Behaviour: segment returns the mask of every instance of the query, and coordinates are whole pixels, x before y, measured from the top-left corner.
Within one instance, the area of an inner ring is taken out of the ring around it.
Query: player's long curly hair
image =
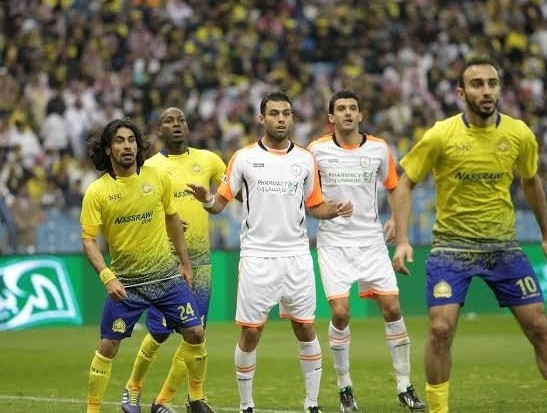
[[[124,127],[132,130],[136,140],[138,149],[136,159],[138,169],[144,164],[146,153],[150,143],[144,141],[140,130],[130,118],[114,119],[106,124],[102,131],[91,136],[88,142],[88,148],[90,157],[95,167],[99,171],[104,171],[113,172],[113,170],[110,158],[106,153],[106,148],[111,146],[112,141],[115,136],[118,129]]]

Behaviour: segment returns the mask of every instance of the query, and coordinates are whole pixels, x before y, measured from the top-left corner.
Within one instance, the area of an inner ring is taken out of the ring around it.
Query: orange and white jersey
[[[240,236],[241,256],[277,257],[310,254],[305,218],[305,207],[318,205],[323,202],[316,163],[311,153],[291,142],[287,150],[278,151],[265,147],[260,140],[237,151],[229,162],[225,176],[217,192],[228,200],[233,199],[237,193],[241,191],[243,206],[243,217]]]
[[[317,236],[317,246],[333,245],[340,246],[368,246],[384,242],[382,226],[378,213],[377,193],[379,182],[387,189],[392,189],[396,187],[399,180],[394,159],[386,142],[376,137],[364,134],[360,145],[350,147],[341,145],[336,139],[333,133],[321,137],[310,144],[308,148],[315,156],[319,170],[322,190],[325,198],[332,201],[350,200],[353,204],[353,215],[349,218],[338,217],[333,219],[320,221]]]

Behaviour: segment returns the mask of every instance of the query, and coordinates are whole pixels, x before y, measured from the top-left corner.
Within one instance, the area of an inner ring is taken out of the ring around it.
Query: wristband
[[[107,267],[100,271],[99,276],[100,279],[102,283],[106,286],[106,284],[113,280],[117,278],[115,274],[110,268]]]
[[[207,209],[212,208],[215,203],[216,199],[214,195],[212,195],[211,200],[207,202],[203,203],[203,207]]]

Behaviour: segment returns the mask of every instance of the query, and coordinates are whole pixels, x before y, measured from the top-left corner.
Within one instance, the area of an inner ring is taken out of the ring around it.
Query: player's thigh
[[[399,292],[397,281],[392,265],[387,248],[384,244],[379,244],[366,247],[359,247],[356,252],[358,258],[356,268],[359,274],[358,284],[360,297],[365,298],[381,296],[398,296]]]
[[[284,269],[280,264],[281,258],[275,257],[251,257],[245,256],[240,258],[235,319],[238,324],[257,327],[265,323],[272,308],[279,303],[281,296],[281,289],[284,273]]]
[[[106,298],[101,319],[101,324],[100,329],[102,338],[114,340],[120,340],[131,336],[133,330],[135,325],[149,304],[132,293],[132,288],[127,288],[128,297],[120,301],[115,301],[108,297]]]
[[[541,287],[538,279],[530,262],[526,256],[522,251],[501,251],[491,254],[491,261],[494,261],[495,265],[491,266],[483,277],[494,293],[501,307],[514,306],[518,306],[535,303],[543,303],[544,299]]]
[[[321,280],[326,297],[329,301],[333,299],[349,296],[349,292],[352,285],[358,278],[358,273],[352,264],[354,259],[353,255],[349,248],[333,246],[322,246],[317,249],[318,261]]]
[[[165,289],[153,301],[153,306],[162,314],[165,319],[166,327],[171,328],[183,329],[197,326],[202,324],[201,319],[201,315],[195,301],[190,289],[182,277],[177,277],[163,281],[159,287]]]
[[[426,300],[428,307],[438,306],[450,304],[454,304],[463,305],[473,275],[481,273],[482,269],[479,262],[473,264],[473,260],[468,259],[469,254],[465,253],[441,251],[434,251],[429,254],[426,264]],[[463,265],[467,263],[470,265]]]
[[[199,311],[202,316],[204,326],[206,323],[210,303],[211,291],[212,269],[211,265],[201,265],[192,267],[193,271],[192,292]]]
[[[148,331],[152,334],[158,335],[169,334],[173,332],[173,328],[168,328],[164,315],[161,311],[154,307],[150,307],[146,314],[146,326]]]
[[[313,269],[313,261],[310,254],[295,256],[285,257],[280,264],[285,266],[285,275],[282,286],[283,291],[279,309],[281,317],[289,318],[295,321],[305,323],[309,323],[315,319],[316,301],[315,276]]]

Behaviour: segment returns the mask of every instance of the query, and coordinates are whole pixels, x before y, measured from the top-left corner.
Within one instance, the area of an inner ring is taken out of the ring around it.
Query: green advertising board
[[[0,331],[54,325],[99,324],[106,291],[83,254],[68,255],[12,256],[0,257]],[[239,255],[238,251],[214,251],[212,255],[213,277],[212,294],[208,322],[234,321]],[[408,276],[398,275],[401,305],[405,315],[425,315],[426,311],[424,287],[425,283],[425,262],[430,249],[418,246],[414,251],[414,262],[409,265],[412,274]],[[476,277],[472,283],[466,303],[462,310],[464,314],[494,313],[506,311],[499,308],[493,294],[483,281]],[[523,248],[533,264],[545,297],[547,297],[547,262],[539,244],[524,244]],[[360,299],[354,285],[350,297],[352,317],[356,318],[378,316],[379,312],[374,300]],[[322,288],[317,263],[317,255],[314,249],[312,253],[316,276],[317,318],[327,320],[330,316],[330,310]],[[278,310],[273,309],[269,318],[278,318]]]

